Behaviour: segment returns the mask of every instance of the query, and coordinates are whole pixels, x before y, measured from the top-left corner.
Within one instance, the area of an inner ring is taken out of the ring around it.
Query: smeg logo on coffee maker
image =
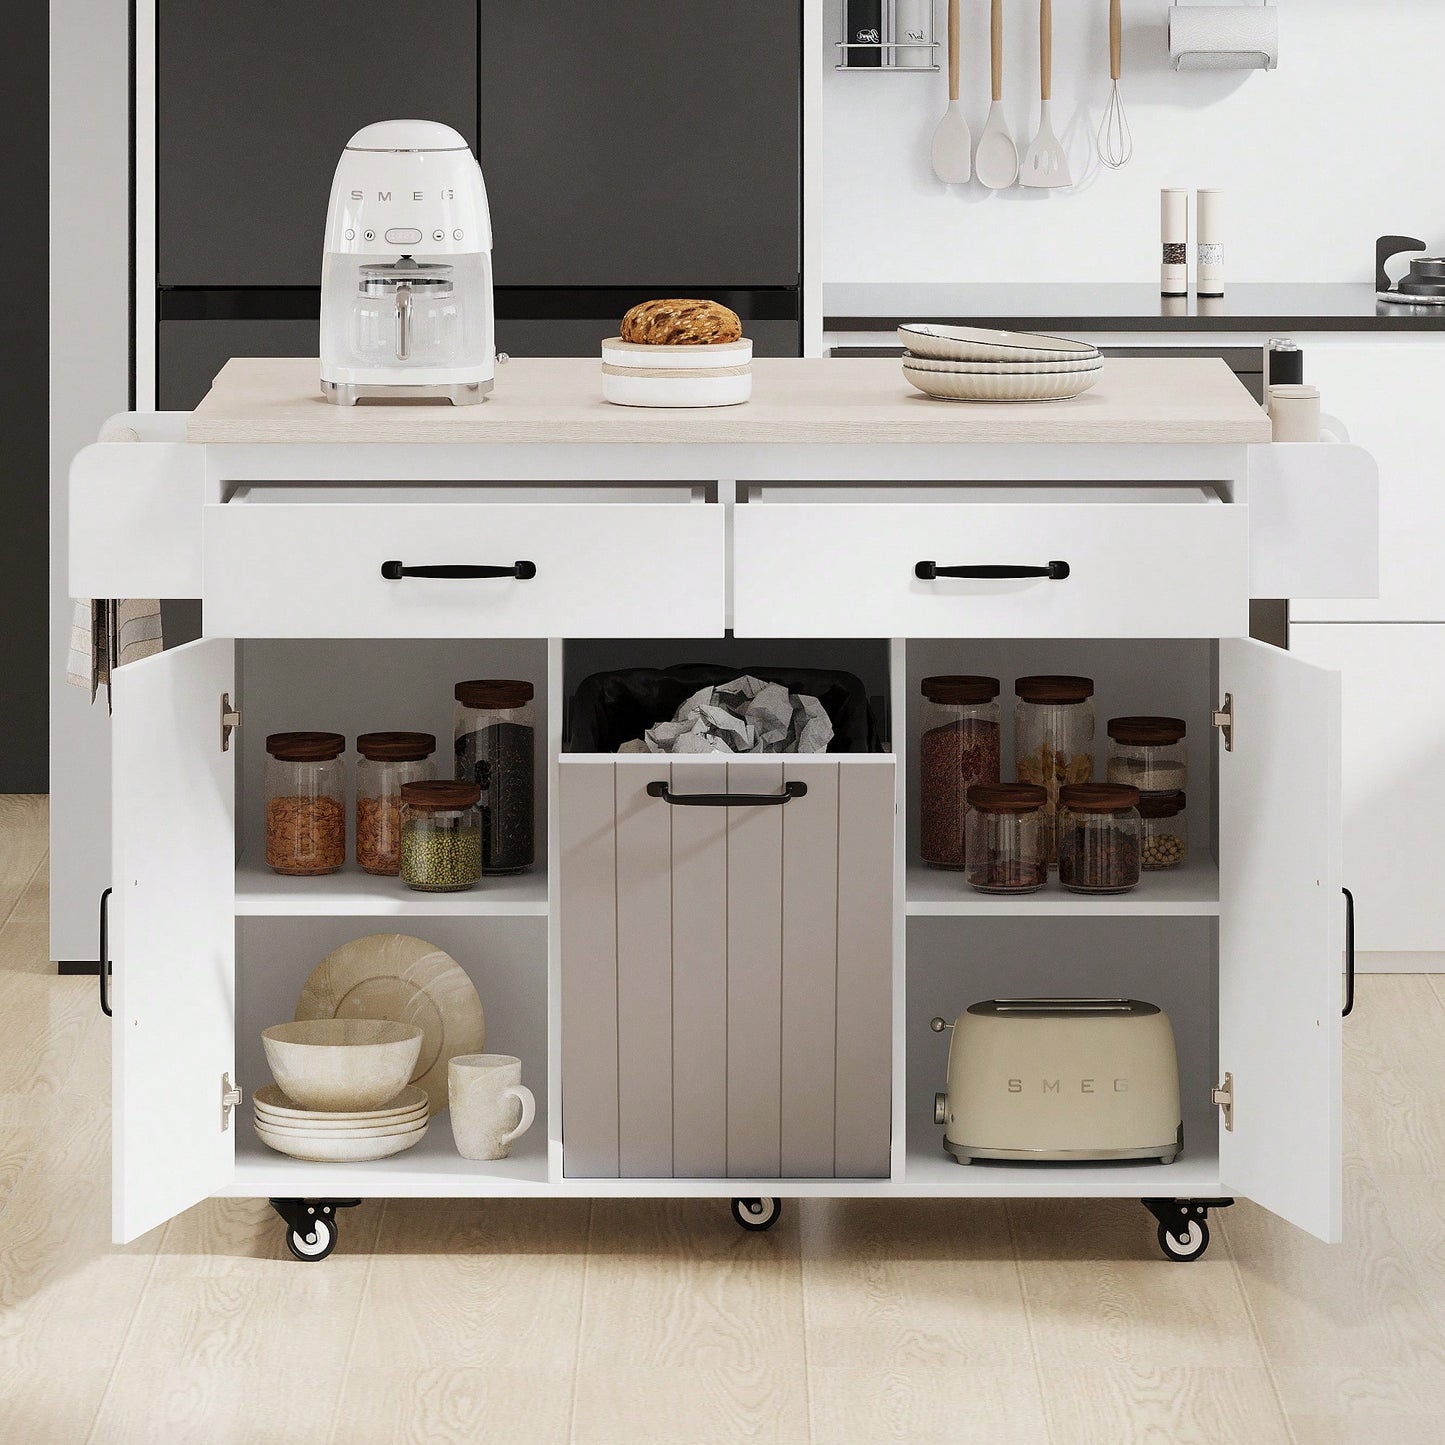
[[[1082,1078],[1077,1081],[1077,1091],[1073,1081],[1068,1081],[1068,1091],[1089,1094],[1100,1092],[1124,1093],[1129,1091],[1129,1079],[1117,1077],[1111,1080],[1097,1081],[1092,1078]],[[1062,1095],[1066,1084],[1061,1078],[1041,1079],[1037,1090],[1020,1078],[1011,1078],[1006,1081],[1009,1094],[1021,1094],[1027,1092],[1037,1092]]]
[[[429,197],[425,191],[413,190],[410,194],[410,199],[414,202],[422,202],[429,199],[439,199],[445,201],[455,200],[455,188],[447,187],[439,189],[434,197]],[[392,190],[378,190],[374,197],[380,202],[391,202],[393,198]],[[354,201],[362,201],[367,198],[363,189],[351,189],[348,197]]]

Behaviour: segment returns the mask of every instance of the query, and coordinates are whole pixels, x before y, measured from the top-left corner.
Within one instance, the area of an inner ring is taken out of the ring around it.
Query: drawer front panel
[[[203,591],[207,635],[251,637],[563,637],[719,636],[725,627],[724,517],[719,506],[633,503],[255,503],[208,504],[203,519]],[[473,578],[383,577],[382,565],[390,560],[409,567],[533,565],[535,575]]]
[[[590,756],[563,760],[560,771],[561,994],[564,1168],[568,1177],[882,1177],[888,1173],[890,1152],[894,768],[893,758],[656,758],[621,761]],[[789,783],[805,782],[808,792],[784,805],[686,806],[650,796],[647,785],[661,781],[677,794],[777,795]]]
[[[1058,637],[1206,637],[1248,635],[1248,536],[1246,508],[1218,503],[1029,503],[758,503],[737,507],[734,526],[734,621],[737,636]],[[1068,577],[919,578],[919,563],[948,567],[1039,567],[1066,561]]]

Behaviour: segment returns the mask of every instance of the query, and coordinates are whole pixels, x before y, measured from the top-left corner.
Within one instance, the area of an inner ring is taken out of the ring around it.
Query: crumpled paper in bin
[[[723,685],[701,689],[682,704],[672,721],[659,723],[647,731],[643,739],[622,745],[620,752],[757,754],[762,753],[824,753],[834,735],[831,721],[817,697],[791,694],[782,686],[745,675]]]

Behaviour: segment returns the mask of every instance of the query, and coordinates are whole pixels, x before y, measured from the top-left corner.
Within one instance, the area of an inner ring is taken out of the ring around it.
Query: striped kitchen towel
[[[159,653],[163,648],[160,604],[158,600],[95,600],[76,600],[73,618],[66,680],[74,685],[89,688],[93,702],[101,686],[105,686],[108,694],[111,674],[114,668]]]

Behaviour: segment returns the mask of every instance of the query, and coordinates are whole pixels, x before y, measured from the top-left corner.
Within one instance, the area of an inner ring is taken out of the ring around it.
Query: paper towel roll
[[[1203,69],[1276,69],[1279,48],[1278,9],[1273,5],[1174,5],[1169,10],[1169,51],[1176,70]]]

